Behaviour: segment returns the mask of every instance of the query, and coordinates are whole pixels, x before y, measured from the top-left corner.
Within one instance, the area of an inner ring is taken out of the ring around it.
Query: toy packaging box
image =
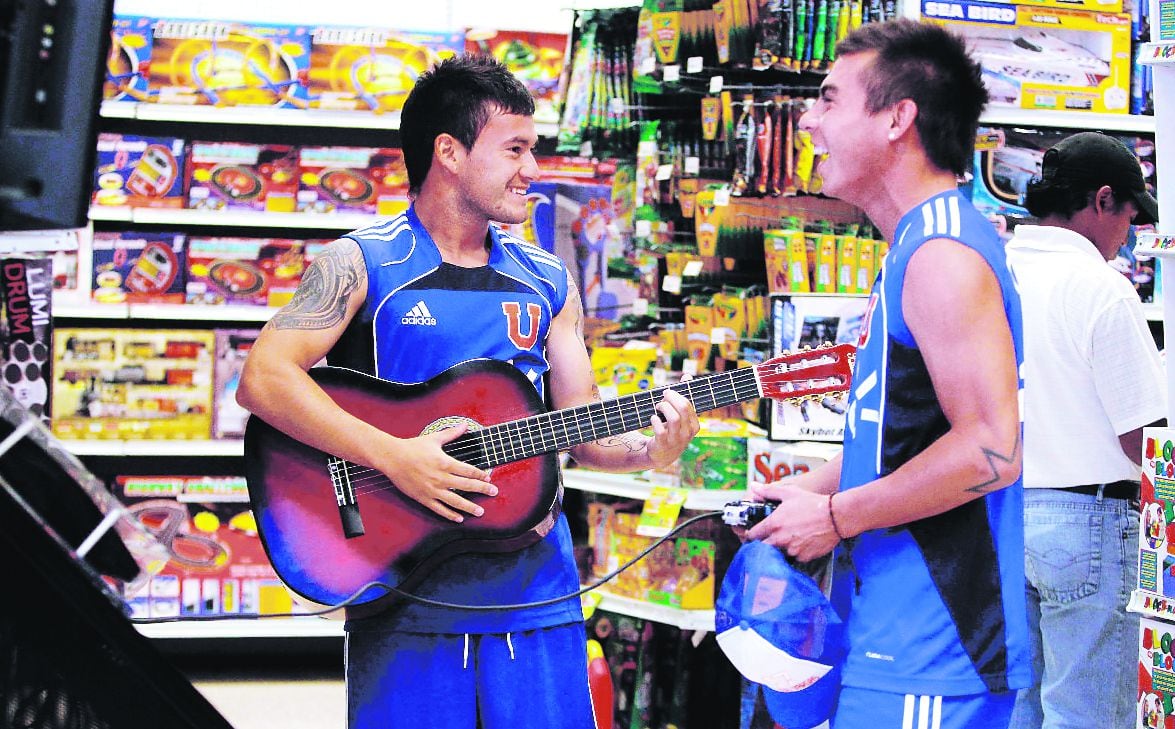
[[[1150,427],[1144,428],[1140,500],[1138,588],[1145,592],[1168,598],[1175,598],[1175,429],[1167,428]]]
[[[535,100],[535,123],[558,123],[560,102],[560,80],[563,70],[563,62],[567,48],[568,38],[567,34],[473,28],[467,31],[465,38],[465,52],[492,56],[505,65],[528,89]]]
[[[395,148],[331,147],[302,147],[299,151],[299,163],[300,173],[296,207],[299,212],[322,213],[351,212],[393,216],[408,208],[408,181],[402,150]]]
[[[60,328],[54,333],[53,350],[56,363],[52,389],[52,432],[62,439],[165,439],[170,440],[209,439],[211,432],[213,361],[214,338],[211,331],[89,328]]]
[[[216,329],[215,333],[216,343],[215,355],[213,413],[213,439],[242,438],[249,413],[237,401],[236,396],[244,361],[260,333],[260,329]]]
[[[204,210],[252,210],[268,212],[295,212],[299,181],[297,148],[287,145],[195,141],[191,144],[187,168],[188,185],[187,208]]]
[[[307,79],[310,51],[310,36],[306,26],[259,25],[207,20],[181,20],[159,19],[154,24],[150,58],[150,92],[155,102],[169,104],[224,106],[266,106],[280,108],[307,108]]]
[[[147,137],[102,132],[98,137],[92,203],[101,206],[182,208],[184,204],[184,170],[186,158],[184,140],[168,137]]]
[[[0,354],[4,384],[12,394],[15,400],[48,425],[50,420],[53,361],[49,356],[53,338],[52,303],[52,261],[45,257],[19,258],[0,258],[0,275],[2,279],[0,297],[3,307]]]
[[[92,300],[102,303],[185,303],[185,236],[177,233],[126,232],[96,232],[92,244]]]
[[[112,22],[111,43],[106,62],[106,70],[102,99],[112,101],[144,102],[149,100],[149,75],[154,19],[140,16],[115,16]]]
[[[186,290],[186,302],[192,304],[244,304],[264,306],[283,306],[289,302],[301,280],[304,267],[302,241],[285,239],[238,238],[219,237],[194,237],[189,239]]]
[[[763,432],[752,428],[746,422],[702,416],[700,420],[701,427],[698,434],[687,445],[679,459],[681,487],[686,488],[729,490],[746,490],[747,484],[748,438]]]
[[[1136,705],[1136,729],[1175,729],[1175,624],[1143,616],[1140,625],[1138,656],[1138,691]]]
[[[815,348],[825,344],[857,344],[863,324],[868,298],[860,295],[796,296],[775,294],[771,299],[772,354],[798,351],[805,347]],[[815,400],[805,398],[798,403],[780,400],[772,401],[769,434],[771,440],[843,441],[847,395],[841,398],[825,395]]]
[[[52,259],[52,273],[53,299],[60,303],[84,305],[90,298],[89,255],[78,255],[90,249],[93,232],[91,227],[70,229],[38,231],[19,231],[0,233],[0,257],[42,257]]]
[[[595,377],[595,381],[602,398],[606,400],[654,388],[654,372],[658,359],[658,349],[653,346],[625,346],[621,347],[594,347],[591,353],[591,363]]]
[[[556,253],[555,246],[555,206],[557,190],[557,184],[553,182],[539,181],[530,183],[527,193],[527,219],[521,223],[515,224],[497,223],[498,227],[523,241],[536,245],[551,253]]]
[[[922,19],[948,27],[964,37],[972,54],[983,66],[983,79],[991,97],[990,104],[1033,109],[1127,113],[1130,99],[1131,21],[1129,13],[1093,12],[1060,8],[985,2],[922,0]]]
[[[399,111],[420,74],[442,59],[462,53],[465,41],[462,32],[421,32],[372,27],[346,27],[322,26],[311,31],[310,64],[308,77],[309,95],[312,107],[324,109],[359,110],[381,113]]]
[[[747,440],[746,476],[748,484],[765,484],[810,471],[829,461],[841,452],[842,448],[839,443],[820,442],[794,442],[778,443],[759,437],[752,437]]]
[[[250,506],[244,477],[150,476],[116,476],[114,490],[132,516],[139,520],[167,549],[171,558],[158,572],[125,587],[124,596],[135,617],[159,617],[231,614],[263,614],[289,612],[294,605],[265,555]]]

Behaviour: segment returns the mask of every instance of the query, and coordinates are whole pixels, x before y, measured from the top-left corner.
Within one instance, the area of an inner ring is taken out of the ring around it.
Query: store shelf
[[[399,130],[400,112],[375,113],[370,111],[276,108],[260,106],[221,107],[202,105],[168,104],[141,102],[103,101],[100,110],[100,116],[112,119],[132,119],[184,123],[366,129]],[[557,124],[541,123],[535,125],[540,136],[551,137],[557,135]]]
[[[68,451],[77,456],[154,456],[171,457],[194,456],[244,456],[243,440],[95,440],[66,440],[62,441]]]
[[[596,609],[609,611],[673,626],[686,630],[694,630],[713,631],[715,627],[715,612],[711,610],[688,610],[650,603],[632,598],[613,595],[603,590],[597,590],[590,593],[600,598]]]
[[[208,621],[179,619],[165,623],[135,624],[136,629],[144,636],[154,639],[296,638],[340,637],[344,635],[342,620],[331,620],[315,617],[275,617],[271,618],[245,618]]]
[[[1175,620],[1175,599],[1174,599],[1139,589],[1135,589],[1132,593],[1127,606],[1127,611],[1140,614],[1147,617],[1156,618],[1170,622]]]
[[[136,208],[113,206],[91,206],[89,210],[89,220],[177,226],[225,226],[291,229],[321,229],[347,231],[367,226],[381,219],[381,216],[358,213],[334,213],[330,214],[265,212],[259,211],[216,211],[174,208]]]
[[[592,471],[584,469],[564,469],[564,487],[577,490],[642,500],[647,499],[657,484],[640,480],[629,474],[615,474]],[[706,490],[694,489],[688,494],[684,505],[685,509],[704,511],[721,510],[728,502],[746,498],[746,490]]]
[[[1037,127],[1050,127],[1142,133],[1155,133],[1156,127],[1154,116],[1084,112],[1073,112],[1050,110],[1038,110],[996,106],[989,106],[979,120],[981,124],[1011,125]]]
[[[54,298],[52,311],[54,318],[85,319],[121,319],[183,321],[252,322],[262,323],[267,321],[278,311],[278,307],[239,305],[157,304],[143,304],[80,302],[75,300]]]

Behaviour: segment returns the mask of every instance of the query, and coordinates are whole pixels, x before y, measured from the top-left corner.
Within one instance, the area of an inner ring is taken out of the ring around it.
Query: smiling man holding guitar
[[[445,61],[421,76],[403,108],[400,130],[414,203],[403,215],[345,235],[313,262],[292,302],[267,323],[245,365],[237,400],[254,414],[246,438],[251,496],[269,555],[291,588],[320,603],[342,601],[351,584],[395,583],[438,602],[485,606],[543,602],[579,589],[566,518],[558,513],[558,450],[569,448],[578,462],[608,471],[633,471],[666,465],[676,459],[699,428],[692,400],[668,388],[627,413],[591,405],[599,400],[583,338],[581,297],[561,260],[500,231],[490,221],[520,223],[527,217],[526,190],[538,176],[533,99],[505,67],[488,58],[463,56]],[[373,599],[347,617],[347,677],[349,727],[426,726],[459,729],[592,727],[581,609],[577,598],[519,610],[475,611]],[[565,410],[539,422],[543,403]],[[334,368],[309,372],[325,355]],[[480,425],[508,421],[518,424],[480,430]],[[630,431],[652,427],[652,437]]]

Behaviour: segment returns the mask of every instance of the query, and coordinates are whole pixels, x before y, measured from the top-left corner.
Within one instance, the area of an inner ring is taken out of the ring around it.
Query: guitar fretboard
[[[752,399],[761,395],[755,366],[718,373],[597,403],[537,415],[527,418],[491,426],[467,433],[445,445],[444,450],[454,457],[483,469],[571,448],[577,445],[642,429],[648,426],[664,391],[670,388],[687,398],[699,413]]]

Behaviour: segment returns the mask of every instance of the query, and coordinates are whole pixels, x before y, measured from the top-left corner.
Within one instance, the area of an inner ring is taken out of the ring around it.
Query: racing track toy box
[[[408,208],[408,180],[402,150],[394,148],[333,147],[302,147],[299,151],[299,188],[296,207],[299,212],[320,213],[347,212],[371,214],[388,217],[396,215]]]
[[[1099,12],[985,2],[922,0],[922,19],[950,28],[964,37],[971,52],[983,68],[983,79],[991,97],[990,104],[1032,109],[1128,113],[1131,78],[1131,16],[1127,13]]]
[[[567,34],[475,28],[467,31],[465,47],[466,52],[492,56],[502,63],[527,87],[535,101],[534,119],[536,123],[559,123],[559,87],[568,40]]]
[[[147,476],[116,476],[115,493],[127,507],[128,511],[159,539],[171,557],[158,573],[126,587],[124,596],[136,617],[169,617],[181,615],[258,614],[289,612],[294,605],[264,553],[243,477]]]
[[[54,334],[53,347],[56,365],[52,390],[52,432],[61,439],[105,439],[122,440],[145,439],[189,440],[209,439],[211,433],[213,332],[197,330],[110,329],[104,328],[60,328]]]
[[[359,110],[379,113],[399,111],[420,74],[442,59],[462,53],[465,41],[462,32],[418,32],[369,27],[341,27],[325,26],[316,28],[311,33],[309,81],[309,94],[312,107],[324,109]]]
[[[185,148],[183,140],[169,137],[145,137],[102,132],[98,137],[92,203],[99,206],[182,208],[184,204],[184,180]]]
[[[210,238],[194,237],[189,240],[186,301],[190,304],[239,304],[265,306],[283,306],[289,302],[301,280],[304,264],[302,241],[285,239],[232,238],[222,237]]]
[[[111,42],[106,62],[106,70],[103,88],[103,99],[111,101],[143,102],[150,100],[149,89],[149,74],[154,22],[153,18],[134,16],[115,16],[112,21]]]
[[[149,91],[156,102],[168,104],[226,106],[264,106],[280,108],[306,108],[310,41],[308,29],[304,26],[256,25],[229,22],[161,19],[156,21],[153,30],[150,64]]]
[[[177,233],[127,232],[95,232],[92,241],[92,260],[93,264],[92,291],[93,300],[100,303],[185,303],[185,236]]]
[[[251,210],[265,212],[295,212],[299,181],[297,149],[289,145],[218,142],[198,142],[192,142],[189,152],[187,208],[206,210]]]

